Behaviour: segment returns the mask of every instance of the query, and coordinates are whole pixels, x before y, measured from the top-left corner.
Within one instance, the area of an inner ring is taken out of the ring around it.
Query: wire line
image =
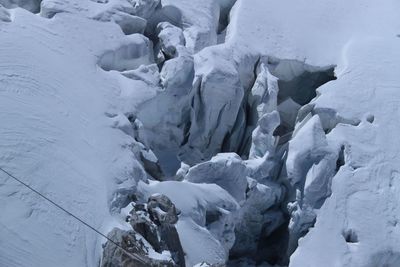
[[[126,249],[121,246],[116,242],[111,239],[101,232],[94,227],[87,223],[82,219],[72,213],[44,195],[16,177],[14,175],[0,167],[0,171],[1,171],[21,184],[47,201],[66,213],[75,219],[101,236],[105,238],[113,244],[121,249],[131,257],[139,261],[144,264],[147,264],[147,261],[140,256],[135,254],[133,254]]]

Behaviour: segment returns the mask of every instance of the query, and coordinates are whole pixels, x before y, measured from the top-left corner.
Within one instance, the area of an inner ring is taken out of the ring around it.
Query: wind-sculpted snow
[[[327,1],[217,0],[0,0],[0,149],[0,165],[111,239],[106,240],[75,219],[4,174],[0,174],[0,266],[137,266],[290,266],[294,267],[349,266],[399,266],[398,197],[399,169],[398,138],[399,66],[400,7],[396,0],[372,1]],[[139,256],[146,261],[134,260],[131,254]]]

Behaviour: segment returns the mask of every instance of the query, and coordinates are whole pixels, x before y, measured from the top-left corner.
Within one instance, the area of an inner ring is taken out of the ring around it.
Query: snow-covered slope
[[[397,137],[400,96],[400,26],[398,1],[326,0],[273,1],[265,0],[0,0],[0,166],[106,235],[119,228],[123,239],[139,240],[134,252],[154,261],[166,260],[172,266],[193,266],[203,262],[233,266],[252,266],[258,264],[300,267],[343,266],[400,266],[398,217],[400,166]],[[127,251],[117,251],[110,242],[102,249],[107,240],[5,174],[0,172],[0,266],[72,266],[127,266],[132,258],[122,263]],[[174,204],[174,215],[160,199],[158,210],[151,208],[160,193]],[[178,222],[169,223],[164,214],[178,218]],[[133,248],[118,240],[129,252]],[[155,232],[159,235],[156,243],[151,237]],[[136,215],[150,213],[144,219]]]
[[[291,258],[291,266],[396,266],[400,264],[399,249],[399,231],[397,227],[398,188],[396,186],[399,169],[398,147],[396,133],[399,126],[395,119],[398,115],[400,77],[397,72],[400,64],[399,44],[400,21],[398,17],[400,6],[397,1],[292,1],[239,1],[236,6],[234,19],[229,38],[230,43],[247,45],[251,49],[256,49],[280,58],[300,60],[315,66],[335,65],[335,74],[338,80],[328,83],[319,89],[320,96],[313,102],[315,113],[322,113],[327,111],[352,121],[358,121],[357,126],[338,124],[326,136],[332,147],[344,146],[344,164],[332,181],[332,196],[327,200],[318,213],[316,225],[300,243],[299,247]],[[256,34],[257,38],[252,42],[246,41]],[[264,8],[265,13],[256,12]],[[304,139],[298,141],[304,144]]]
[[[110,219],[108,204],[118,179],[122,183],[133,179],[129,174],[134,165],[135,159],[130,151],[121,147],[128,141],[118,130],[111,128],[112,122],[105,114],[120,88],[117,82],[103,73],[96,63],[105,49],[115,46],[123,35],[115,25],[96,22],[64,14],[49,20],[30,13],[22,9],[10,10],[12,22],[0,24],[1,45],[0,102],[0,120],[2,125],[0,129],[1,166],[67,209],[89,222],[99,229],[107,230],[107,223]],[[95,233],[2,173],[0,190],[2,215],[0,219],[0,266],[95,266],[99,260],[100,240]]]

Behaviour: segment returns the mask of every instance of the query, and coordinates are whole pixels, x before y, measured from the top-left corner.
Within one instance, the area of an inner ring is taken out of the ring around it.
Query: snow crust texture
[[[398,228],[399,180],[398,129],[400,77],[397,72],[400,65],[400,5],[396,0],[372,1],[351,0],[301,1],[243,0],[0,0],[0,166],[108,237],[106,239],[5,174],[0,173],[0,266],[14,267],[43,266],[87,267],[146,266],[244,266],[291,267],[352,266],[357,267],[400,266],[400,232]]]

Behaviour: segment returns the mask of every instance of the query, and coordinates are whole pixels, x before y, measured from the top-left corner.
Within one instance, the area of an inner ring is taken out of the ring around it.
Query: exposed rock
[[[150,197],[148,201],[147,208],[150,215],[150,217],[155,223],[159,225],[170,224],[174,224],[178,221],[178,217],[176,208],[175,206],[167,196],[159,194],[155,194]]]
[[[126,231],[115,228],[107,235],[109,239],[113,240],[113,242],[108,241],[104,246],[103,256],[102,263],[101,267],[173,267],[178,266],[172,262],[174,261],[162,260],[156,260],[148,257],[149,248],[134,231]],[[114,242],[119,245],[117,246],[113,243]]]
[[[174,261],[178,263],[178,266],[183,267],[185,267],[185,260],[184,253],[181,242],[180,243],[179,235],[177,231],[175,226],[171,224],[162,224],[160,227],[160,232],[161,240],[166,246],[170,252],[171,256],[174,260]]]
[[[169,251],[174,262],[179,266],[185,266],[185,261],[184,254],[177,230],[176,229],[174,224],[178,221],[178,213],[176,207],[166,195],[156,194],[151,196],[146,204],[141,204],[135,203],[128,218],[127,218],[134,231],[142,236],[156,252],[161,253],[164,251]]]
[[[212,263],[225,263],[228,258],[230,249],[234,243],[235,235],[234,231],[236,219],[236,212],[239,208],[239,206],[233,197],[225,190],[215,184],[193,183],[186,181],[166,181],[147,184],[142,183],[138,190],[145,193],[145,198],[149,197],[153,194],[158,192],[167,195],[177,206],[181,212],[178,222],[176,225],[183,248],[186,255],[186,265],[192,266],[200,262],[205,261]]]
[[[184,254],[179,236],[174,224],[178,221],[178,213],[174,205],[169,198],[164,195],[157,194],[150,197],[147,203],[142,204],[134,203],[133,208],[130,212],[127,220],[134,231],[125,231],[115,228],[109,233],[109,238],[122,247],[118,247],[112,242],[108,241],[104,247],[102,267],[114,267],[121,266],[125,267],[142,266],[176,266],[185,267],[185,261]],[[152,253],[159,253],[161,256],[166,251],[171,255],[171,259],[160,260],[152,258]]]
[[[160,253],[164,249],[161,244],[159,238],[157,229],[157,225],[151,220],[148,212],[146,208],[146,204],[135,204],[134,209],[130,212],[130,216],[129,221],[133,229],[138,233],[144,237],[146,241],[150,243],[154,250]]]

